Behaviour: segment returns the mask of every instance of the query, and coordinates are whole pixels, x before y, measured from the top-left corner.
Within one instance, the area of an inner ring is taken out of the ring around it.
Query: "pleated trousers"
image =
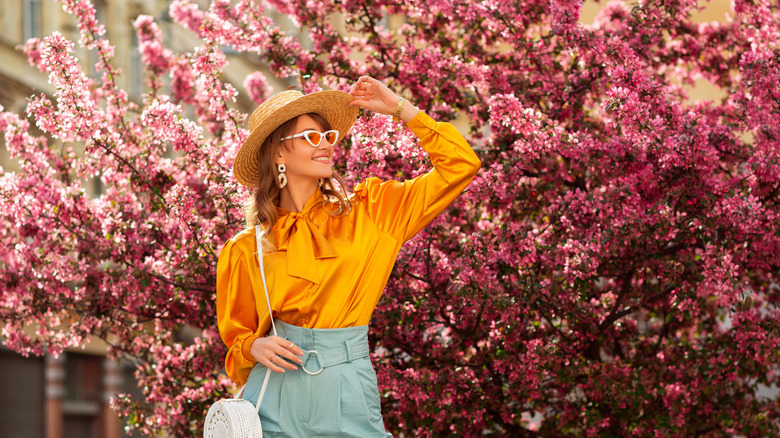
[[[259,411],[265,437],[272,438],[334,437],[370,437],[393,438],[385,430],[381,413],[381,407],[376,375],[368,355],[368,326],[328,329],[311,329],[299,327],[275,320],[278,335],[293,342],[305,352],[303,367],[299,365],[297,371],[287,370],[283,373],[272,372]],[[242,398],[255,404],[268,368],[258,363],[250,373]]]

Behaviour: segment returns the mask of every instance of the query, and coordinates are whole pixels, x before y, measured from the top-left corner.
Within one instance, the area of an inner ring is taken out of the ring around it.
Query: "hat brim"
[[[324,117],[332,127],[340,132],[339,142],[348,134],[356,119],[359,111],[358,106],[349,106],[348,103],[355,99],[352,95],[341,91],[327,90],[304,95],[278,108],[255,129],[250,134],[242,145],[237,154],[233,166],[233,172],[237,181],[243,185],[250,187],[258,186],[260,175],[259,151],[267,137],[280,126],[289,120],[307,113],[315,113]]]

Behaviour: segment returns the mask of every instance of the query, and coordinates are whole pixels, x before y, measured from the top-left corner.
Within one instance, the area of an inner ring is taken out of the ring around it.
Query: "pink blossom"
[[[243,85],[251,99],[257,104],[261,103],[270,96],[273,90],[262,72],[258,71],[247,76],[243,84]]]

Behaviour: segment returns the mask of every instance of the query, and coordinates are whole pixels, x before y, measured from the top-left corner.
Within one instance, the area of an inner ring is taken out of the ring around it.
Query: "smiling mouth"
[[[311,159],[314,161],[323,162],[328,162],[331,160],[327,157],[323,157],[319,158],[315,158]]]

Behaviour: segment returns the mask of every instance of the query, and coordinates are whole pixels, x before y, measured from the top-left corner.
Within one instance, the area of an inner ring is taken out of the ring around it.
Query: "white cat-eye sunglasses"
[[[300,137],[304,137],[307,141],[312,147],[318,147],[320,144],[323,138],[332,145],[338,141],[340,134],[338,130],[330,130],[323,133],[315,130],[307,130],[297,134],[280,139],[282,141]]]

